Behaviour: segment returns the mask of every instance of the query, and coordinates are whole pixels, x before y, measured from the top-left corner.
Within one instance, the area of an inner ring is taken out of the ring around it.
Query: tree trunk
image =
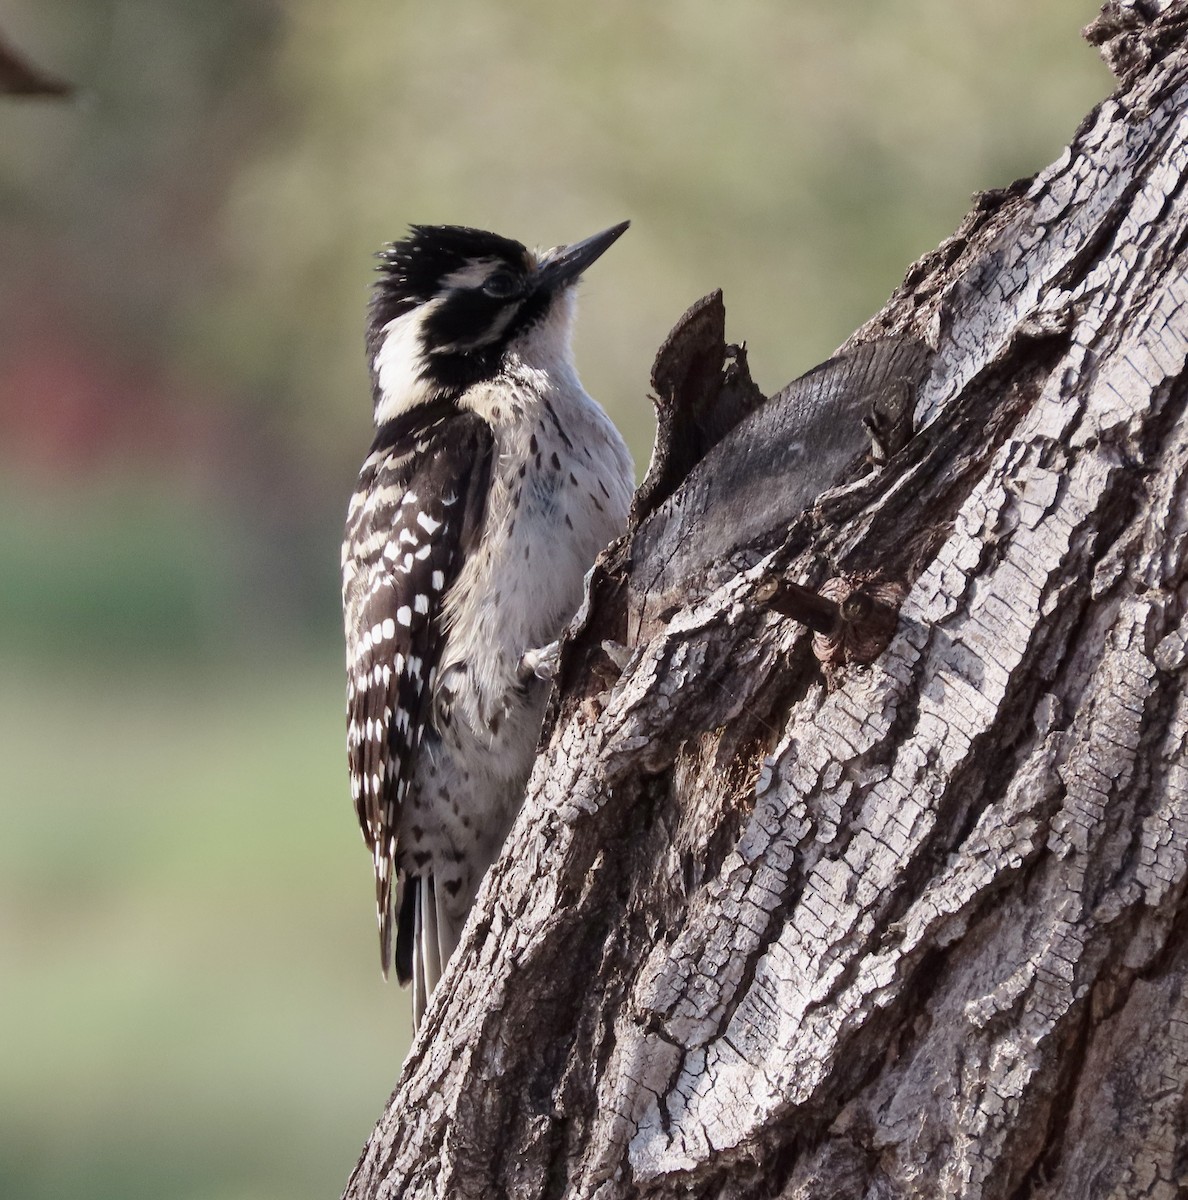
[[[921,262],[851,345],[902,333],[934,349],[921,371],[890,372],[891,386],[915,398],[916,434],[885,464],[790,506],[775,463],[770,510],[732,498],[757,436],[781,428],[757,402],[740,352],[722,346],[713,299],[691,312],[657,363],[662,436],[627,539],[605,558],[563,661],[551,725],[521,813],[346,1193],[347,1197],[1040,1197],[1176,1197],[1188,1192],[1188,379],[1188,49],[1188,0],[1116,0],[1089,31],[1120,78],[1120,91],[1085,120],[1065,155],[1034,179],[981,197],[956,235]],[[857,589],[868,601],[842,613],[794,584],[843,600]],[[759,526],[729,541],[742,507]],[[862,435],[852,395],[839,408]],[[816,619],[816,636],[788,613]]]

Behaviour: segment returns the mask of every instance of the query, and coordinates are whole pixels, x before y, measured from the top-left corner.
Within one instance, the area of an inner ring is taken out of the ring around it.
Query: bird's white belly
[[[451,597],[452,622],[442,664],[442,681],[459,696],[452,719],[461,721],[474,739],[487,745],[493,775],[521,777],[534,754],[545,690],[537,687],[538,697],[525,696],[519,669],[525,651],[542,647],[558,638],[581,603],[584,577],[598,550],[620,532],[621,518],[604,504],[601,514],[580,484],[571,484],[568,470],[553,470],[546,450],[541,470],[499,479],[492,488],[486,533],[497,552],[465,566]],[[458,674],[468,672],[468,685],[458,686]]]

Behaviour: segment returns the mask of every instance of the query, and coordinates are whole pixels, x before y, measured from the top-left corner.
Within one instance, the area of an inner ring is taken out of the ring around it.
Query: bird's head
[[[454,395],[498,373],[510,349],[529,346],[534,336],[544,345],[567,356],[572,307],[567,298],[580,276],[629,226],[624,222],[580,242],[535,254],[519,242],[490,233],[461,226],[413,226],[406,238],[385,248],[379,255],[379,274],[370,307],[367,341],[377,425],[423,403]]]

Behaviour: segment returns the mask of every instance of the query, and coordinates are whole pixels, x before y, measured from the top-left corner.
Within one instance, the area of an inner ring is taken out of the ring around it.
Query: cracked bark
[[[1089,33],[1120,78],[1119,91],[1086,119],[1062,158],[1033,179],[981,197],[957,234],[921,262],[854,342],[907,333],[936,351],[915,395],[918,432],[880,471],[857,474],[689,579],[662,606],[649,603],[648,520],[698,478],[696,462],[755,408],[742,359],[721,347],[712,297],[691,317],[695,353],[677,342],[656,372],[664,436],[627,539],[604,558],[583,624],[566,650],[550,725],[522,812],[345,1194],[349,1197],[623,1197],[1177,1197],[1188,1189],[1188,382],[1188,49],[1188,0],[1111,4]],[[808,631],[769,602],[780,578],[811,586],[867,573],[904,590],[892,641],[872,663],[820,669]],[[621,672],[602,646],[626,643]]]

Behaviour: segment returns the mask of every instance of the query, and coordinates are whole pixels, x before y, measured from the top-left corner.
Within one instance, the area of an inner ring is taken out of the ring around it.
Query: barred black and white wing
[[[464,561],[465,551],[482,525],[493,439],[489,426],[478,417],[443,404],[417,409],[382,427],[365,462],[348,513],[343,550],[343,595],[348,671],[348,753],[352,793],[364,838],[373,856],[383,973],[392,961],[393,884],[396,877],[400,812],[415,774],[417,752],[431,712],[432,693],[445,634],[442,618],[443,602]]]

